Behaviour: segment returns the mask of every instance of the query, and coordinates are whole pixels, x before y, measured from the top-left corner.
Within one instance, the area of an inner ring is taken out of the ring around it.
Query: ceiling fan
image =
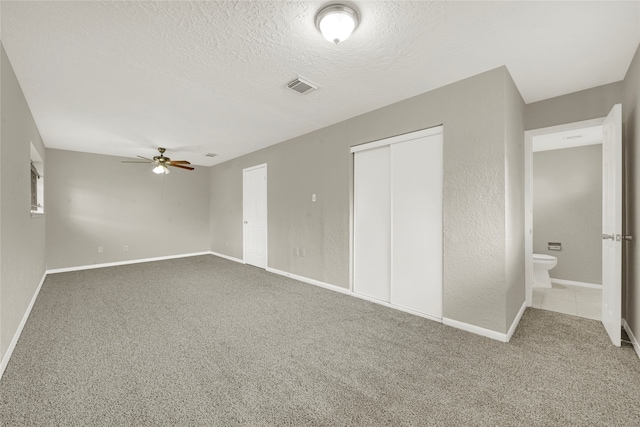
[[[140,156],[136,156],[143,161],[122,161],[122,163],[150,163],[154,164],[153,172],[157,174],[166,174],[170,173],[169,167],[175,167],[188,170],[194,170],[194,168],[186,165],[190,165],[190,162],[183,160],[172,160],[168,157],[164,156],[165,148],[160,147],[158,150],[160,154],[159,156],[155,156],[151,159]]]

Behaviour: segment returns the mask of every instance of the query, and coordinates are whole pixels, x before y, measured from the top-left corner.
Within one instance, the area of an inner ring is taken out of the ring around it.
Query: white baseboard
[[[630,327],[625,319],[622,319],[622,323],[625,330],[630,339],[634,349],[639,358],[640,358],[640,344],[634,335]]]
[[[301,276],[300,276],[273,268],[267,267],[266,271],[286,277],[288,277],[299,281],[317,286],[337,292],[345,294],[349,294],[352,293],[348,289],[316,280]]]
[[[15,333],[11,342],[8,347],[6,352],[0,363],[0,380],[3,375],[11,357],[17,343],[28,318],[47,275],[47,272],[45,271],[40,282],[37,287],[31,300]]]
[[[508,342],[507,334],[501,333],[474,325],[443,317],[442,321],[444,325],[450,326],[459,329],[499,341],[504,342]]]
[[[45,272],[48,274],[52,274],[66,272],[85,270],[101,268],[107,267],[118,266],[163,260],[174,259],[196,256],[213,254],[209,251],[201,252],[157,257],[140,259],[122,261],[116,262],[96,264],[87,265],[70,267],[54,269],[50,269]]]
[[[387,307],[391,308],[421,317],[441,323],[444,322],[442,318],[430,315],[400,306],[396,305],[383,301],[373,298],[358,294],[354,292],[350,292],[351,296],[371,302]]]
[[[230,260],[236,262],[243,264],[247,264],[244,261],[244,260],[226,255],[219,253],[211,251],[210,252],[207,252],[212,255]]]
[[[348,289],[316,280],[268,267],[267,266],[266,271],[303,282],[368,301],[431,320],[459,329],[503,342],[508,342],[513,334],[526,308],[526,302],[524,302],[510,328],[508,334],[501,333],[462,322],[446,318],[440,318],[422,313],[409,309],[355,293]]]
[[[506,342],[509,342],[515,331],[527,307],[526,300],[522,305],[519,311],[513,321],[507,333],[506,340]]]
[[[551,282],[556,284],[580,287],[599,289],[602,289],[602,286],[599,284],[595,284],[591,283],[574,281],[562,279],[558,279],[550,278]]]
[[[305,277],[268,267],[267,266],[266,271],[306,283],[324,288],[333,291],[365,300],[414,315],[436,321],[442,324],[442,319],[437,317],[422,313],[409,309],[372,298],[355,293],[346,288],[341,287]]]

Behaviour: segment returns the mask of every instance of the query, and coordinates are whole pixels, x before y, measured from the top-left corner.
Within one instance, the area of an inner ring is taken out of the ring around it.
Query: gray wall
[[[0,192],[0,359],[3,358],[45,271],[45,221],[43,217],[30,217],[30,143],[33,143],[41,157],[46,163],[45,150],[37,128],[11,65],[3,47],[1,47],[1,81],[2,95],[1,99]]]
[[[598,284],[602,284],[602,145],[587,146],[537,152],[533,153],[533,247],[534,253],[554,255],[558,258],[558,265],[549,272],[553,278]],[[563,243],[562,251],[549,251],[547,247],[549,241]]]
[[[524,105],[506,69],[502,67],[410,99],[371,112],[213,167],[211,171],[211,203],[212,251],[242,259],[242,168],[268,163],[268,266],[342,287],[349,287],[349,231],[352,169],[351,146],[444,124],[444,317],[504,333],[524,300],[524,256],[522,252],[506,261],[507,247],[524,245],[521,232],[507,244],[505,215],[516,216],[523,210],[522,185],[512,192],[505,189],[506,174],[522,178],[521,148]],[[306,248],[306,258],[293,256],[293,247]],[[507,172],[505,164],[519,157],[519,161]],[[318,202],[311,203],[312,193],[317,194]]]
[[[198,167],[193,171],[174,170],[168,175],[155,175],[147,164],[121,164],[124,158],[51,149],[47,149],[46,181],[45,196],[46,200],[47,258],[47,268],[52,269],[209,251],[209,207],[208,168]],[[102,245],[104,252],[98,253],[97,247]],[[123,251],[125,244],[130,248],[128,252]]]
[[[268,266],[274,268],[344,287],[348,287],[349,255],[349,173],[350,161],[349,150],[340,124],[265,149],[211,168],[211,203],[212,235],[211,248],[215,252],[243,259],[242,234],[242,169],[262,163],[268,163]],[[294,247],[305,248],[306,257],[293,256]],[[317,202],[311,202],[312,193],[317,195]]]
[[[622,81],[613,83],[561,96],[529,104],[525,107],[525,130],[529,130],[599,118],[606,117],[614,105],[622,102],[623,86]]]
[[[640,237],[638,232],[640,221],[640,198],[637,194],[640,190],[640,177],[636,171],[637,165],[640,165],[640,151],[637,147],[640,143],[640,106],[640,47],[633,59],[624,81],[624,95],[622,111],[625,137],[624,144],[625,148],[626,176],[625,180],[626,206],[626,225],[623,233],[633,235],[634,241],[626,243],[623,247],[625,259],[624,283],[626,284],[623,295],[624,300],[623,307],[624,316],[636,337],[640,337],[640,289],[638,289],[638,280],[640,269],[640,253],[636,246]]]
[[[506,286],[507,328],[513,322],[525,299],[525,288],[521,285],[525,282],[524,223],[524,124],[523,120],[525,105],[519,92],[511,76],[507,73],[505,84],[506,101],[505,110],[506,117],[505,124],[505,149],[506,155],[505,192],[506,208],[505,212],[506,264]]]

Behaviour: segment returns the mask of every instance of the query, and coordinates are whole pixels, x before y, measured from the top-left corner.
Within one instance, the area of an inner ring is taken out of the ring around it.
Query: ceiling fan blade
[[[153,160],[142,156],[137,156],[138,158],[146,160],[150,162],[153,162]]]
[[[192,167],[185,166],[169,163],[168,166],[180,168],[190,170],[194,170],[194,168]]]
[[[184,160],[173,160],[169,163],[176,164],[192,164],[188,161]]]
[[[153,163],[150,161],[121,161],[121,163],[142,163],[140,164],[145,163],[143,164]]]

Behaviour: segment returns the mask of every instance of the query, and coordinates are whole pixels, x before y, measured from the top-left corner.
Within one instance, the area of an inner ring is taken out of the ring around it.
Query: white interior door
[[[390,302],[395,305],[417,311],[438,318],[442,318],[442,199],[443,177],[443,156],[442,133],[391,145],[392,240],[391,293]]]
[[[622,261],[622,145],[621,104],[616,104],[603,123],[603,149],[602,153],[603,165],[603,202],[602,251],[603,260],[602,277],[602,322],[614,345],[621,346],[621,283]]]
[[[266,268],[267,262],[267,168],[266,164],[243,170],[243,252],[244,262],[262,268]]]
[[[388,302],[390,294],[390,275],[391,241],[390,232],[391,228],[390,215],[390,175],[389,146],[385,146],[356,153],[354,161],[354,259],[353,269],[354,293]]]

